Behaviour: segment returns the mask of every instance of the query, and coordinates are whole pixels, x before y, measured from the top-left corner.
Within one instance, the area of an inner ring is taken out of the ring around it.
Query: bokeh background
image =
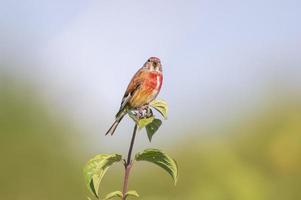
[[[174,0],[159,1],[73,0],[22,0],[0,0],[0,15],[0,199],[11,200],[32,200],[85,199],[89,195],[84,184],[82,169],[87,160],[98,153],[119,153],[126,154],[133,126],[129,119],[124,120],[113,137],[105,137],[104,134],[112,122],[124,91],[131,77],[149,56],[158,56],[162,60],[165,78],[160,97],[169,103],[169,116],[150,144],[144,131],[139,132],[134,152],[140,151],[147,147],[161,148],[178,161],[180,172],[178,184],[175,188],[169,176],[159,168],[145,163],[139,163],[134,167],[130,180],[130,189],[136,189],[143,200],[184,200],[292,200],[301,199],[301,28],[301,2],[296,0],[211,1],[207,0],[178,1]],[[121,189],[123,174],[122,165],[114,165],[107,174],[101,186],[101,194]]]

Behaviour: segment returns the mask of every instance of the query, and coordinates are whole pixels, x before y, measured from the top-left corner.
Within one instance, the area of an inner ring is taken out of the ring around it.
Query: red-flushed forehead
[[[161,62],[159,58],[157,57],[150,57],[149,60],[155,62]]]

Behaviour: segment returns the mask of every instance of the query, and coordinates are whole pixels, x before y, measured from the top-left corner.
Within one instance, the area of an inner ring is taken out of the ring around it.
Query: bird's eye
[[[149,60],[148,58],[148,62],[151,62],[150,58]]]

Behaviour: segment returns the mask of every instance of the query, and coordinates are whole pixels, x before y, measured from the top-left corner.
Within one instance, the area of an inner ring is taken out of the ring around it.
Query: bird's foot
[[[143,105],[145,106],[141,106],[139,109],[138,107],[135,113],[137,119],[148,118],[154,115],[153,114],[153,113],[150,107],[148,106],[150,105]]]

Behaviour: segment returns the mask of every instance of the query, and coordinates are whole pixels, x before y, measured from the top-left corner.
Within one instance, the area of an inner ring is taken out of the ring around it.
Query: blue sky
[[[301,65],[300,49],[301,45],[301,2],[296,0],[280,1],[207,1],[113,1],[75,1],[26,0],[22,1],[1,1],[0,12],[0,53],[0,61],[5,61],[14,56],[18,56],[20,63],[27,63],[12,70],[20,75],[34,80],[50,103],[65,109],[69,116],[91,130],[91,134],[100,139],[112,121],[124,91],[130,78],[149,56],[159,56],[163,62],[164,76],[164,83],[160,97],[169,101],[170,117],[163,127],[162,132],[166,131],[165,141],[169,140],[172,133],[179,135],[187,129],[193,128],[199,132],[204,132],[218,122],[234,117],[240,117],[239,113],[250,111],[260,103],[274,83],[280,80],[282,84],[288,84],[296,92],[300,89]],[[131,128],[124,123],[120,128],[120,132],[125,132]],[[120,141],[128,136],[120,136]]]

